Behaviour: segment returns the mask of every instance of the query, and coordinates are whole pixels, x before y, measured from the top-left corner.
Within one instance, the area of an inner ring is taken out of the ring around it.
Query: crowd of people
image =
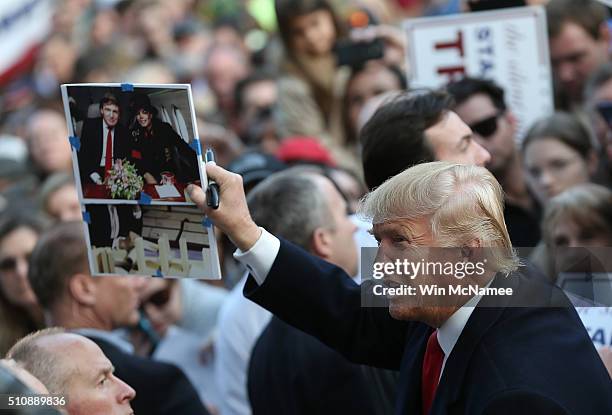
[[[606,267],[612,242],[612,77],[610,9],[597,0],[490,1],[489,7],[543,4],[546,10],[555,110],[520,133],[505,90],[494,80],[465,76],[433,90],[410,90],[402,19],[481,10],[488,1],[438,0],[172,0],[57,0],[50,32],[37,50],[32,65],[4,83],[0,97],[0,359],[0,394],[40,393],[67,397],[60,414],[320,414],[343,413],[590,414],[612,414],[612,293]],[[119,122],[119,102],[111,94],[91,104],[98,112],[83,122],[80,152],[72,152],[60,89],[62,83],[191,83],[201,147],[215,150],[216,166],[207,165],[207,173],[222,186],[219,210],[209,210],[196,186],[188,189],[190,196],[215,223],[222,274],[220,281],[91,275],[75,170],[81,183],[101,183],[115,157],[104,157],[106,134],[119,144],[112,152],[133,160],[145,184],[163,183],[162,171],[171,171],[186,184],[199,175],[187,156],[194,152],[163,120],[147,96],[133,95],[131,131]],[[549,281],[564,290],[569,302],[564,308],[513,309],[502,316],[476,311],[465,314],[411,310],[395,298],[387,309],[361,307],[360,248],[377,246],[383,254],[407,245],[480,247],[489,244],[505,252],[507,273],[519,273],[522,287]],[[339,64],[341,45],[349,41],[362,46],[378,40],[383,46],[380,56],[353,56],[350,64]],[[424,375],[432,337],[442,356],[432,390]],[[588,248],[600,268],[576,271],[576,248]],[[459,362],[466,352],[480,357],[464,364]],[[85,136],[101,135],[93,147]],[[446,323],[452,320],[460,327],[453,332]]]

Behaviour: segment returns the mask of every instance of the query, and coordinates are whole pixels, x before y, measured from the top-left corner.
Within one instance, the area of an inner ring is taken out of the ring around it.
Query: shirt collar
[[[437,339],[446,357],[449,356],[463,330],[475,307],[464,305],[455,312],[438,330]]]
[[[452,351],[468,321],[476,306],[482,297],[482,295],[476,295],[469,300],[453,314],[451,316],[438,330],[437,339],[446,357],[448,357]],[[492,284],[493,278],[487,283],[484,288],[488,288]]]

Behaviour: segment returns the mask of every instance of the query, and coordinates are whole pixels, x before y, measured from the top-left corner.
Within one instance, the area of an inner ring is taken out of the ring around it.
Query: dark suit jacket
[[[138,207],[135,205],[119,205],[91,204],[86,206],[86,211],[90,214],[89,232],[91,245],[98,247],[111,247],[113,240],[111,237],[111,219],[109,207],[116,209],[119,222],[119,231],[118,236],[123,237],[128,237],[130,230],[141,236],[143,224],[142,215],[138,220],[134,215],[134,209]]]
[[[208,415],[209,413],[201,402],[197,393],[187,378],[180,369],[173,365],[152,360],[134,355],[128,354],[109,342],[92,336],[91,340],[99,346],[115,368],[115,375],[133,388],[136,392],[136,396],[131,404],[135,414],[144,414],[151,415],[156,414],[175,415],[179,414]]]
[[[78,152],[79,170],[82,184],[93,183],[90,176],[93,172],[97,172],[104,179],[104,169],[99,165],[101,160],[103,143],[103,119],[101,118],[91,118],[84,121],[80,139],[81,146]],[[119,123],[115,127],[113,146],[113,153],[114,159],[121,158],[128,158],[131,153],[131,140],[127,128]]]
[[[285,323],[274,316],[257,341],[251,354],[248,373],[248,392],[253,415],[264,415],[276,413],[286,415],[309,414],[376,414],[379,408],[373,394],[375,390],[362,366],[350,363],[344,357],[315,338]]]
[[[199,179],[198,160],[196,152],[176,133],[170,124],[154,119],[151,132],[145,132],[145,129],[139,126],[133,129],[131,133],[134,151],[131,151],[132,159],[141,175],[148,173],[155,177],[157,181],[161,181],[161,173],[166,171],[174,174],[177,181],[184,183]]]
[[[612,414],[612,381],[573,307],[514,307],[497,303],[495,307],[482,307],[490,297],[485,297],[473,312],[446,363],[430,414],[492,415],[505,414]],[[287,322],[316,337],[354,362],[400,371],[396,414],[421,414],[421,372],[426,343],[432,329],[423,323],[393,320],[385,308],[361,308],[361,289],[338,268],[314,257],[285,241],[281,241],[280,251],[264,283],[260,288],[251,276],[244,287],[245,295]],[[491,287],[509,285],[533,300],[551,296],[551,290],[543,285],[540,278],[530,278],[517,273],[507,277],[495,278]]]

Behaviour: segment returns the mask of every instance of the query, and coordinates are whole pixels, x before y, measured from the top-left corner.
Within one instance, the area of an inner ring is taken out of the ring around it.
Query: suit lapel
[[[421,396],[421,380],[422,366],[428,338],[434,330],[428,326],[422,323],[409,337],[406,341],[406,347],[402,358],[398,390],[396,402],[396,414],[411,414],[420,415],[422,411]]]
[[[464,379],[472,359],[478,357],[473,355],[481,340],[490,327],[494,325],[503,312],[508,299],[497,297],[483,297],[468,320],[458,340],[447,359],[436,393],[430,414],[449,414],[448,407],[457,401],[464,385]],[[498,274],[490,287],[517,287],[517,279],[512,277],[505,277]]]

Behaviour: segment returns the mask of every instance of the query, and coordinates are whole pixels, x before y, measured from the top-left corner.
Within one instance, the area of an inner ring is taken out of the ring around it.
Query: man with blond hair
[[[523,273],[514,254],[503,219],[503,193],[495,178],[485,168],[440,162],[415,166],[390,179],[368,195],[362,205],[362,213],[372,218],[373,232],[379,243],[377,259],[387,265],[424,251],[434,259],[444,258],[455,271],[447,275],[425,272],[397,283],[398,268],[383,279],[384,288],[414,290],[415,294],[399,295],[389,292],[388,308],[362,306],[362,294],[368,295],[379,285],[366,282],[360,287],[349,279],[343,271],[270,234],[252,221],[245,201],[240,177],[209,163],[206,173],[221,186],[219,210],[206,209],[205,193],[195,186],[189,187],[190,196],[239,248],[235,256],[249,267],[251,273],[244,290],[246,296],[268,309],[284,321],[316,337],[354,362],[400,371],[396,413],[423,414],[579,414],[612,413],[612,383],[575,311],[561,292]],[[415,286],[432,280],[439,282],[429,287],[460,290],[458,294],[446,295],[441,291],[429,296]],[[483,267],[480,274],[462,278],[470,262],[475,260]],[[463,290],[474,287],[475,295]]]

